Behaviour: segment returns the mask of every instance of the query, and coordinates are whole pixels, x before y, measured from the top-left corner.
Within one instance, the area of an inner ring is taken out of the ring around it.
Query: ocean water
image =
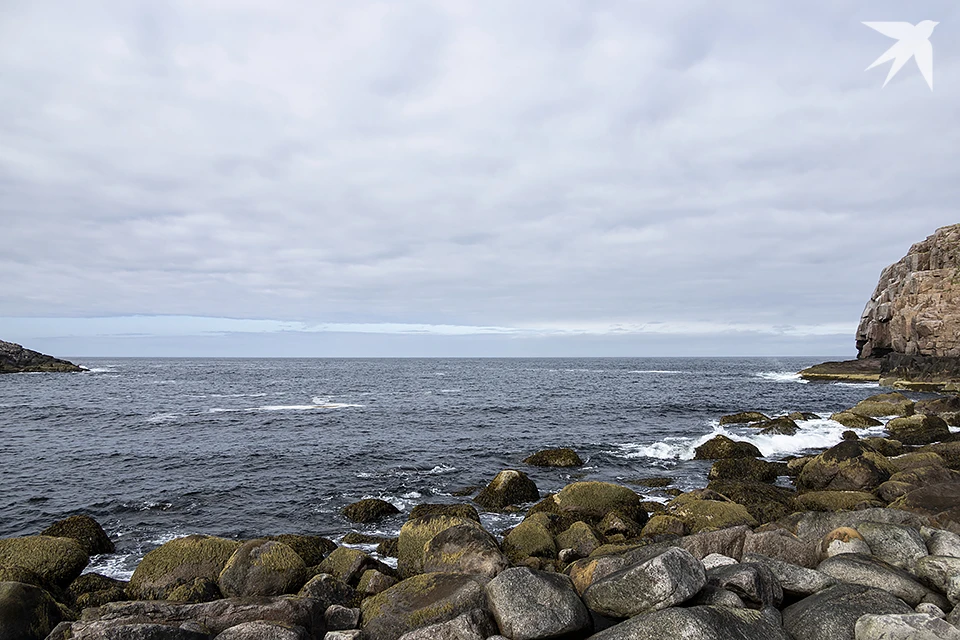
[[[452,493],[487,483],[501,468],[523,468],[546,494],[578,478],[630,483],[643,477],[672,476],[681,490],[704,486],[709,463],[691,460],[695,446],[720,432],[751,441],[771,459],[832,446],[844,428],[826,419],[805,421],[800,435],[763,437],[747,427],[718,427],[721,414],[755,409],[774,415],[803,409],[825,417],[879,391],[877,384],[803,383],[794,372],[824,358],[665,358],[579,359],[78,359],[90,373],[0,375],[0,537],[36,533],[57,519],[76,513],[90,514],[118,543],[118,553],[95,558],[90,569],[126,578],[146,551],[181,534],[202,533],[242,538],[281,533],[311,533],[338,539],[350,531],[395,536],[406,514],[369,526],[355,526],[338,515],[342,506],[363,497],[381,497],[406,511],[417,503],[464,501]],[[572,446],[587,463],[581,470],[526,468],[520,460],[541,448]],[[518,522],[519,514],[485,514],[481,516],[487,527],[497,532]],[[652,500],[667,500],[662,490],[634,487]]]

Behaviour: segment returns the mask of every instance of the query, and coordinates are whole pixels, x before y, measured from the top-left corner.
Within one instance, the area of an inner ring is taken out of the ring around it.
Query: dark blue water
[[[239,537],[291,532],[339,536],[352,530],[395,534],[403,516],[370,528],[356,528],[338,514],[343,505],[366,496],[384,497],[406,510],[415,503],[461,500],[450,493],[487,482],[500,469],[518,466],[524,457],[544,447],[571,446],[588,462],[580,471],[525,468],[545,494],[578,477],[623,482],[649,476],[673,475],[682,489],[704,485],[708,464],[689,460],[694,445],[713,434],[719,415],[751,408],[774,414],[803,409],[826,416],[878,391],[875,385],[803,384],[790,374],[822,358],[747,359],[80,359],[90,374],[0,375],[0,536],[32,534],[72,512],[93,515],[119,543],[118,555],[97,560],[96,567],[122,576],[148,548],[179,534],[202,533]],[[835,444],[841,427],[825,420],[806,423],[801,436],[758,437],[747,429],[724,431],[750,437],[771,458]],[[516,517],[486,514],[484,520],[492,529],[507,527]],[[657,499],[657,490],[637,489]]]

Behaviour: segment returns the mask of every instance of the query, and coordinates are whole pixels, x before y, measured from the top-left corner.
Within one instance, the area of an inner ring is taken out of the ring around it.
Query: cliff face
[[[857,332],[858,358],[880,357],[889,354],[901,354],[909,356],[930,356],[940,358],[960,358],[960,223],[939,229],[925,240],[913,245],[905,257],[883,270],[880,280],[863,313]]]
[[[58,359],[35,351],[24,348],[20,345],[0,340],[0,373],[47,372],[75,372],[84,371],[81,367],[67,361]]]

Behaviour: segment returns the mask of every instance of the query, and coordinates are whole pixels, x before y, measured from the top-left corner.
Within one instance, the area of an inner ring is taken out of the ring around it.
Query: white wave
[[[799,373],[795,372],[771,371],[766,372],[759,372],[755,374],[755,376],[769,381],[782,383],[787,382],[802,383],[804,384],[809,382],[802,378]]]
[[[834,382],[835,386],[840,386],[858,388],[876,388],[881,386],[879,382]]]
[[[691,372],[679,370],[629,370],[628,373],[637,374],[682,374],[689,373]]]
[[[324,409],[334,409],[349,408],[354,407],[361,408],[365,405],[358,404],[325,402],[327,403],[322,403],[306,405],[269,405],[250,408],[246,411],[302,411]]]
[[[235,409],[218,407],[207,408],[207,413],[214,413],[231,412],[238,411]]]
[[[451,473],[456,472],[457,468],[443,464],[435,466],[431,469],[426,471],[420,472],[425,475],[439,475]]]
[[[174,421],[180,416],[175,413],[157,413],[147,418],[146,422],[151,423],[161,423]]]
[[[463,392],[462,391],[462,389],[458,388],[455,388],[451,389],[443,389],[439,390],[439,393],[446,393],[450,394]]]
[[[116,371],[115,369],[107,367],[92,367],[86,369],[85,373],[115,373]]]

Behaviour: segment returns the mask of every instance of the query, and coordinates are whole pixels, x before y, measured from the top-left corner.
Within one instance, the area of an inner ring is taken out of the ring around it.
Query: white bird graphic
[[[926,20],[915,25],[905,22],[863,22],[863,24],[889,37],[897,39],[897,43],[892,46],[866,69],[868,70],[890,60],[894,60],[883,86],[888,83],[911,57],[915,58],[918,66],[929,87],[933,91],[933,55],[932,46],[929,40],[934,29],[940,23]]]

